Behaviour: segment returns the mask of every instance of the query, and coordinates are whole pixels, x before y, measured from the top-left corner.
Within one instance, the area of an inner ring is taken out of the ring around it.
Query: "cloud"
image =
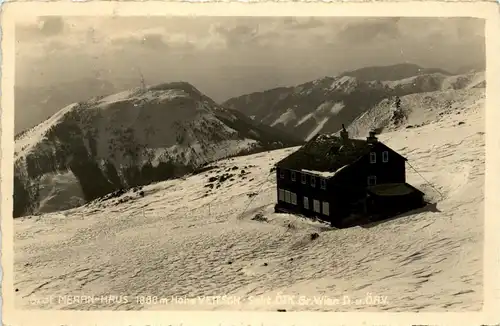
[[[18,41],[38,41],[42,38],[47,38],[56,36],[62,34],[67,27],[62,17],[58,16],[43,16],[45,17],[40,17],[35,21],[30,21],[23,23],[18,24],[16,27],[16,37]]]
[[[161,49],[169,46],[165,42],[162,35],[158,34],[146,34],[139,40],[141,44],[142,45],[146,47],[154,50],[157,49]]]
[[[38,26],[39,26],[40,33],[45,36],[50,36],[57,35],[63,32],[65,27],[65,24],[61,16],[56,16],[54,17],[46,17],[40,18]]]
[[[259,25],[250,26],[246,25],[242,25],[231,27],[227,27],[220,24],[214,24],[213,27],[213,33],[220,35],[224,39],[227,46],[230,47],[237,47],[245,44],[252,43],[259,34]]]
[[[315,28],[322,27],[326,24],[322,21],[313,17],[309,17],[306,21],[302,21],[302,19],[294,17],[285,17],[283,21],[284,25],[288,28],[293,29],[299,29],[297,30],[304,29],[311,29]]]
[[[407,61],[425,66],[453,70],[473,62],[484,60],[484,21],[476,19],[321,17],[204,17],[65,17],[51,21],[52,17],[28,21],[18,26],[25,34],[17,35],[16,83],[33,87],[98,76],[121,87],[129,87],[127,80],[139,80],[133,67],[140,69],[149,83],[188,80],[218,101],[244,93],[285,85],[291,85],[327,75],[332,75],[370,65],[384,65]]]
[[[337,41],[346,42],[351,42],[354,44],[359,43],[370,42],[376,40],[387,39],[393,39],[399,37],[400,33],[398,25],[399,17],[394,18],[387,18],[365,19],[349,23],[344,26],[337,35]]]
[[[177,52],[194,50],[196,46],[203,46],[203,44],[185,34],[180,33],[170,34],[153,32],[125,37],[115,38],[110,41],[111,45],[120,50],[129,51],[162,51]]]
[[[124,37],[116,38],[111,40],[111,44],[121,47],[132,47],[130,46],[149,49],[155,50],[168,48],[168,44],[165,41],[162,35],[157,33],[149,33],[142,35],[136,35],[129,37]]]

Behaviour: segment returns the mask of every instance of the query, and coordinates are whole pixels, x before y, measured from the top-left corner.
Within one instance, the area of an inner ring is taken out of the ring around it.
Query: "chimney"
[[[378,140],[376,136],[376,132],[375,131],[371,131],[370,130],[369,135],[367,138],[367,142],[371,144],[374,143],[376,143]]]
[[[340,135],[343,141],[347,141],[349,139],[349,135],[346,129],[345,128],[344,124],[342,124],[342,132],[341,130]]]

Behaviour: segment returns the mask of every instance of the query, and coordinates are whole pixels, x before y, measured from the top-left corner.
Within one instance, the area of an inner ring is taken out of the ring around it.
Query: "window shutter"
[[[319,213],[321,213],[320,205],[320,201],[318,200],[314,200],[313,203],[314,212]]]
[[[388,162],[389,158],[389,153],[388,151],[384,151],[382,154],[382,160],[384,163]]]
[[[280,201],[284,201],[285,198],[284,191],[283,189],[279,189],[278,192],[278,200]]]
[[[322,211],[323,209],[323,214],[329,216],[329,202],[324,202],[321,204],[323,204]]]

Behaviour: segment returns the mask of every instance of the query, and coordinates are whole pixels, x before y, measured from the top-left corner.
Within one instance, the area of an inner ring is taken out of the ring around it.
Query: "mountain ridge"
[[[67,106],[43,122],[16,135],[14,189],[14,217],[42,213],[78,206],[118,190],[185,176],[216,160],[302,144],[320,133],[336,133],[344,123],[352,135],[364,137],[368,129],[395,130],[401,126],[401,119],[411,126],[424,124],[464,105],[468,97],[480,96],[485,86],[484,72],[461,75],[435,72],[421,74],[398,80],[377,80],[367,81],[346,75],[319,78],[296,86],[274,88],[263,92],[256,92],[231,99],[220,105],[188,82],[180,81],[135,88],[106,96],[100,96]],[[414,102],[431,110],[424,115],[426,120],[415,120]],[[395,110],[392,100],[399,96],[404,107],[399,111]],[[418,69],[412,64],[404,69]],[[454,96],[458,96],[455,105],[448,104],[454,101]]]
[[[14,217],[34,213],[59,205],[60,189],[57,194],[46,188],[55,189],[53,180],[64,178],[69,182],[68,187],[73,187],[75,182],[79,185],[71,201],[81,204],[117,190],[182,176],[195,170],[204,164],[217,159],[295,145],[299,145],[301,141],[292,136],[256,122],[239,112],[222,107],[187,82],[174,82],[133,89],[108,96],[102,96],[67,106],[47,120],[16,136],[14,189]],[[54,204],[42,206],[48,201]]]
[[[460,75],[451,75],[435,72],[417,75],[398,80],[361,80],[344,74],[332,77],[325,77],[294,86],[277,88],[261,92],[256,92],[229,99],[222,105],[245,113],[257,121],[277,128],[283,131],[292,128],[296,134],[306,141],[319,132],[333,133],[339,131],[342,124],[348,125],[354,121],[357,117],[382,101],[412,94],[438,91],[485,87],[485,77],[483,72]]]
[[[445,75],[453,75],[453,74],[443,69],[437,68],[425,68],[416,64],[406,63],[401,63],[399,64],[381,66],[373,66],[365,67],[341,73],[340,76],[347,76],[354,77],[361,81],[368,81],[379,80],[392,81],[399,80],[419,75],[432,74],[437,73]]]

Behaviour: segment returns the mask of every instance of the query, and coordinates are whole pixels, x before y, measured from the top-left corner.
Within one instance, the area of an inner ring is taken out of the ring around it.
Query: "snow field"
[[[411,165],[440,192],[435,192],[419,175],[407,167],[408,181],[437,201],[436,209],[420,212],[382,223],[340,230],[330,229],[323,224],[290,215],[272,213],[276,195],[273,174],[269,178],[271,166],[294,149],[280,150],[221,161],[214,170],[177,180],[163,182],[144,187],[144,198],[128,192],[129,201],[118,205],[114,199],[58,213],[15,220],[15,267],[16,307],[34,307],[30,300],[56,295],[115,295],[195,298],[206,295],[228,295],[247,299],[238,304],[202,305],[170,304],[142,305],[133,300],[115,304],[54,302],[37,305],[36,308],[67,309],[267,310],[286,309],[290,311],[310,310],[321,311],[439,311],[478,310],[482,307],[484,144],[484,115],[482,109],[472,106],[458,114],[448,114],[438,121],[421,126],[380,135],[380,139],[407,157]],[[383,302],[342,305],[285,303],[247,300],[251,298],[275,298],[280,295],[319,297],[342,300],[346,295],[354,302],[365,299],[368,294],[387,299]],[[234,180],[226,180],[212,190],[205,186],[211,176],[219,176],[225,173],[235,173]],[[260,212],[266,221],[251,220]],[[238,176],[242,168],[248,173],[244,179]],[[310,233],[319,233],[319,238],[311,240]]]

